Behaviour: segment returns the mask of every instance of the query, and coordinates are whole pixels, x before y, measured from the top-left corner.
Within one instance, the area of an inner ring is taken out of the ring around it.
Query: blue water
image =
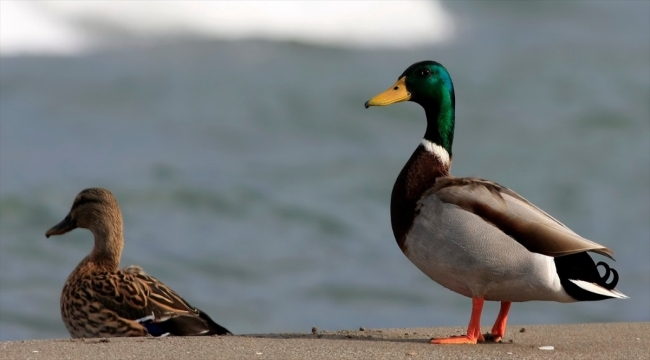
[[[584,236],[614,249],[618,261],[612,264],[620,273],[619,289],[631,299],[572,304],[534,302],[513,305],[509,322],[523,324],[650,320],[650,2],[449,2],[444,5],[461,20],[455,41],[434,47],[394,51],[359,51],[260,41],[225,42],[178,39],[154,46],[117,47],[84,56],[1,58],[0,72],[0,340],[69,337],[59,316],[59,295],[66,277],[92,247],[92,235],[84,229],[46,240],[43,233],[65,216],[76,194],[85,187],[102,186],[114,191],[124,214],[126,243],[121,265],[139,264],[236,334],[364,327],[467,326],[471,301],[441,287],[419,272],[400,252],[392,236],[388,208],[392,183],[425,132],[424,112],[413,103],[363,110],[364,101],[391,85],[408,64],[425,59],[439,60],[450,70],[456,89],[457,118],[453,173],[458,176],[482,176],[512,188]],[[493,302],[484,309],[484,325],[491,325],[498,307]]]

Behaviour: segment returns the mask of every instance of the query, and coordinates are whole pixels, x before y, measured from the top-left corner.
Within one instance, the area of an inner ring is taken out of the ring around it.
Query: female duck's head
[[[46,232],[46,237],[64,234],[77,228],[85,228],[91,231],[94,236],[95,244],[91,256],[104,260],[109,269],[118,267],[123,245],[123,224],[121,211],[113,194],[109,190],[98,188],[92,188],[84,190],[78,194],[69,212],[65,218]]]
[[[61,222],[54,226],[46,232],[46,236],[57,235],[64,234],[76,228],[85,228],[94,232],[102,227],[120,227],[116,230],[121,230],[122,219],[120,210],[116,200],[109,190],[98,188],[90,188],[84,190],[78,194],[67,216]]]
[[[450,156],[453,139],[455,113],[455,97],[453,84],[450,76],[445,67],[434,61],[422,61],[409,66],[399,77],[396,83],[387,90],[377,95],[365,103],[365,107],[376,106],[385,106],[404,101],[416,102],[425,109],[428,125],[424,138],[445,148]]]

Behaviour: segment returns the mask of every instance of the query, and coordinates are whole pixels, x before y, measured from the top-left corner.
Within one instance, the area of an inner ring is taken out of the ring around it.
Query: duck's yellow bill
[[[384,106],[400,102],[407,101],[411,98],[411,94],[407,91],[405,83],[405,77],[402,77],[389,89],[377,95],[365,103],[365,108],[372,106]]]

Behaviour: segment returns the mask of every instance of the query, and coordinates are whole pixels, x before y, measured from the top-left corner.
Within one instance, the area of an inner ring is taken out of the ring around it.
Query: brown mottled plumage
[[[180,336],[224,334],[231,334],[228,330],[215,323],[208,315],[193,307],[177,294],[157,279],[146,274],[140,267],[131,266],[122,270],[118,269],[123,247],[123,227],[122,216],[116,200],[109,190],[98,188],[85,189],[78,194],[69,213],[64,220],[47,231],[46,236],[64,234],[78,227],[88,229],[93,233],[95,243],[92,252],[82,260],[75,270],[70,274],[64,286],[60,300],[62,319],[73,338],[108,337],[157,336],[167,334]]]

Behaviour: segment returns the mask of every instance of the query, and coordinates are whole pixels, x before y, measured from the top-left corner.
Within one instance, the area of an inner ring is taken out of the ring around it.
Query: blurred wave
[[[453,20],[438,1],[354,1],[330,2],[308,1],[178,1],[143,2],[133,1],[92,1],[86,2],[63,0],[31,1],[3,1],[0,22],[0,56],[16,55],[25,53],[71,55],[126,42],[157,43],[180,37],[233,40],[256,39],[297,42],[338,47],[399,48],[438,43],[448,40],[453,34]]]

